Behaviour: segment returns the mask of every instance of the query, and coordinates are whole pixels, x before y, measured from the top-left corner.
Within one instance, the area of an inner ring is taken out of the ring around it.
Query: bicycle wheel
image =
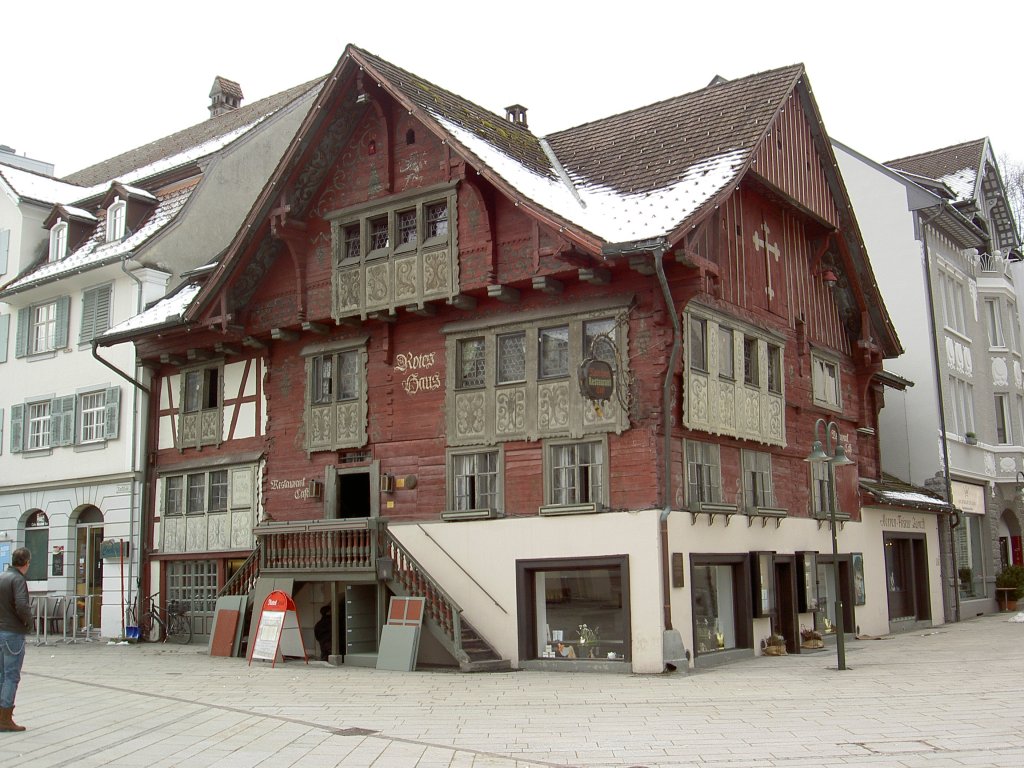
[[[158,620],[154,621],[154,615],[148,612],[143,614],[139,621],[139,638],[140,642],[147,642],[161,639],[152,637],[152,631],[155,623],[158,628],[163,627]]]
[[[167,641],[179,644],[189,644],[192,638],[192,628],[190,620],[187,614],[175,614],[170,617],[167,636]]]

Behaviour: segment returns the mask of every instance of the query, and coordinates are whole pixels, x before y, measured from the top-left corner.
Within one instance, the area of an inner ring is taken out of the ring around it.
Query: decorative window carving
[[[258,468],[254,465],[225,466],[220,462],[200,467],[189,461],[189,469],[160,477],[159,502],[161,551],[169,553],[187,553],[251,549],[253,545],[253,529],[258,511],[255,495],[254,473]]]
[[[217,445],[222,442],[223,404],[223,366],[219,364],[183,371],[181,377],[181,396],[179,438],[179,449],[209,445]]]
[[[366,444],[367,436],[366,347],[367,337],[363,336],[338,343],[312,346],[302,351],[306,361],[307,388],[306,393],[306,446],[308,452],[360,447]]]
[[[491,445],[511,440],[532,440],[548,437],[581,437],[588,433],[620,432],[629,427],[628,414],[614,397],[599,408],[582,396],[575,374],[598,338],[596,353],[603,359],[609,358],[616,373],[616,387],[628,380],[628,366],[626,322],[620,320],[621,303],[600,302],[604,309],[583,309],[569,321],[552,311],[537,312],[517,323],[480,328],[480,322],[454,323],[444,330],[448,334],[446,367],[450,372],[446,400],[447,440],[451,446]]]
[[[456,210],[456,193],[449,184],[391,198],[383,203],[376,202],[330,215],[334,245],[334,269],[332,279],[332,312],[336,320],[355,315],[365,318],[368,313],[412,306],[422,306],[426,301],[448,299],[458,293],[458,255],[453,216]]]
[[[750,327],[736,320],[722,316],[710,309],[693,304],[686,314],[687,338],[692,346],[686,360],[683,412],[682,424],[688,428],[781,446],[785,445],[785,414],[784,339],[767,330]]]

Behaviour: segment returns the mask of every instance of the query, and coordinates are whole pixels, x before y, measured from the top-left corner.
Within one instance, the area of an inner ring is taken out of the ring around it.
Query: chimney
[[[211,100],[209,107],[211,118],[239,108],[241,102],[244,97],[240,85],[236,82],[217,76],[214,80],[209,96]]]
[[[506,119],[510,122],[521,127],[528,128],[526,115],[527,111],[526,107],[519,104],[515,104],[506,107]]]

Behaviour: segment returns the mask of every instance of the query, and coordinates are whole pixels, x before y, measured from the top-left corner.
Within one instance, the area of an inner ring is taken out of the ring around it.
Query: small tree
[[[996,584],[997,588],[1012,588],[1016,591],[1011,595],[1011,599],[1019,600],[1024,599],[1024,566],[1016,565],[1008,566],[996,576]]]

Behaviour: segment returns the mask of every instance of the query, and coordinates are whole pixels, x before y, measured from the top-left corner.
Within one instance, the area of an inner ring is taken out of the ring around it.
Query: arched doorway
[[[25,546],[31,554],[31,562],[25,576],[28,581],[45,581],[47,577],[47,565],[49,561],[49,522],[48,517],[41,509],[29,512],[25,522]]]
[[[100,624],[103,576],[103,562],[100,550],[100,545],[103,538],[103,516],[99,509],[94,506],[86,506],[79,512],[76,522],[76,550],[75,593],[78,598],[77,609],[79,616],[79,627],[85,628],[90,626],[98,629]]]
[[[999,566],[999,571],[1010,565],[1024,565],[1024,553],[1022,549],[1021,524],[1012,509],[1005,509],[998,522]]]

